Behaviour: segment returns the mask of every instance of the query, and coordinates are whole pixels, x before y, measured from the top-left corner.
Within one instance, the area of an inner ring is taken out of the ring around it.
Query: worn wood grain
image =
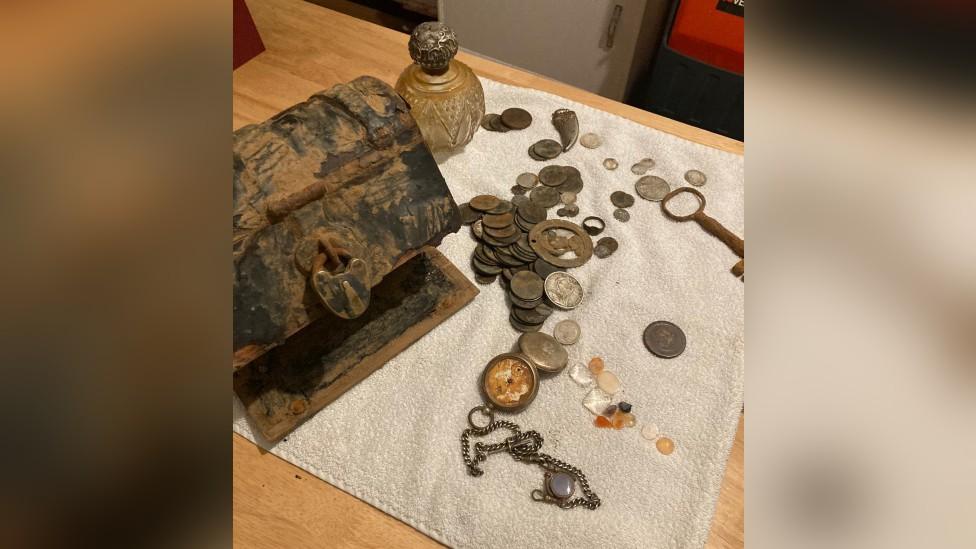
[[[247,1],[268,50],[234,72],[233,101],[233,128],[260,121],[320,90],[367,73],[392,84],[409,60],[406,48],[407,35],[297,0],[251,0]],[[262,450],[238,435],[233,435],[234,443],[234,545],[244,548],[290,547],[390,547],[392,539],[397,547],[410,549],[440,547],[438,543],[388,515]],[[546,91],[709,146],[739,154],[745,151],[742,143],[613,101],[562,83],[462,52],[457,57],[482,76],[506,83]],[[743,425],[740,421],[708,542],[707,549],[743,548]]]

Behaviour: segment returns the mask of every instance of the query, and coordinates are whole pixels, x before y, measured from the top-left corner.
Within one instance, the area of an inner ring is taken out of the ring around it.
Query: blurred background
[[[110,1],[6,3],[0,8],[0,57],[5,78],[0,90],[0,220],[4,283],[0,288],[4,449],[0,455],[0,539],[5,547],[206,547],[230,545],[230,278],[231,5],[174,0],[165,4]],[[750,71],[744,108],[748,114],[747,209],[750,271],[747,295],[747,543],[754,547],[976,548],[976,532],[970,524],[976,499],[976,246],[969,223],[976,205],[976,113],[971,52],[974,33],[972,2],[752,2],[747,36]],[[618,24],[637,43],[646,13],[658,24],[649,43],[663,47],[674,6],[648,2],[639,16],[627,3]],[[559,54],[586,23],[607,30],[614,5],[608,10],[557,31],[514,26]],[[634,93],[642,76],[628,70],[622,94]],[[505,34],[503,23],[482,26]]]
[[[307,0],[316,4],[408,34],[420,22],[439,20],[455,29],[461,49],[704,129],[743,141],[744,0],[592,0],[573,2],[557,0]]]

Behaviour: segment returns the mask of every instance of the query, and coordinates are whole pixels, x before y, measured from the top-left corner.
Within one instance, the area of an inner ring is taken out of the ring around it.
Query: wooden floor
[[[410,60],[406,48],[407,35],[298,0],[247,0],[267,50],[234,72],[234,128],[263,120],[321,90],[367,73],[392,84]],[[259,448],[238,435],[233,435],[234,461],[234,544],[243,548],[296,547],[351,548],[428,548],[440,545],[409,526]],[[546,91],[696,142],[742,155],[743,143],[693,127],[549,79],[461,52],[456,58],[472,67],[478,75],[510,84]],[[708,549],[743,548],[743,422],[740,422],[708,541]]]

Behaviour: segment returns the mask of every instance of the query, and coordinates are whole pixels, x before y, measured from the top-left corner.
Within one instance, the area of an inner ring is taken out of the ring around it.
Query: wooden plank
[[[234,72],[234,128],[261,121],[318,91],[367,73],[392,83],[410,60],[405,46],[408,36],[297,0],[248,0],[262,38],[270,49]],[[437,542],[327,483],[302,473],[300,469],[258,448],[238,435],[234,435],[234,540],[238,547],[389,547],[389,539],[404,548],[441,547]],[[745,151],[742,143],[613,101],[574,87],[461,52],[458,57],[480,75],[503,82],[555,94],[693,141],[741,155]],[[741,421],[707,545],[709,549],[743,548],[743,442]],[[303,476],[299,485],[294,473]],[[299,67],[290,58],[302,60]]]

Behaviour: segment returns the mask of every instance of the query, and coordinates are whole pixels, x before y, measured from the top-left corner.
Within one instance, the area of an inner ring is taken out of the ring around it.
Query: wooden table
[[[248,4],[267,50],[233,72],[233,128],[261,121],[323,89],[368,73],[392,84],[409,61],[406,35],[298,0],[248,0]],[[397,548],[432,547],[440,545],[415,529],[264,451],[238,435],[233,435],[234,467],[234,544],[241,548],[296,547],[365,547],[388,548],[395,539]],[[479,75],[510,84],[547,91],[681,137],[742,155],[743,144],[576,88],[462,52],[457,58],[472,67]],[[711,549],[743,547],[743,421],[739,425],[707,547]]]

